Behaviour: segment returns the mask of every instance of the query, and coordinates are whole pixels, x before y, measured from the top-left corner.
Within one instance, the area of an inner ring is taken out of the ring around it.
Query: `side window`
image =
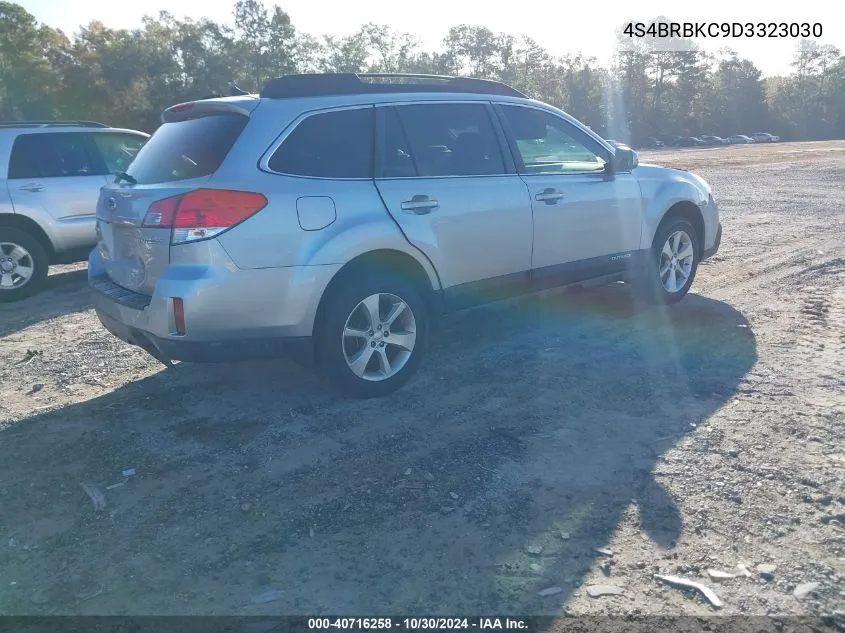
[[[315,114],[301,121],[282,143],[269,160],[268,165],[272,171],[285,174],[327,178],[372,178],[373,166],[374,107],[366,107]]]
[[[504,174],[506,171],[498,139],[486,107],[482,104],[425,104],[396,106],[399,121],[405,137],[393,133],[392,138],[405,138],[406,146],[385,147],[385,163],[392,158],[401,162],[408,168],[402,153],[410,151],[410,156],[417,175],[421,177],[482,175]],[[386,141],[390,142],[390,119],[386,128]],[[398,159],[393,155],[398,151]]]
[[[570,123],[549,113],[532,108],[513,106],[500,106],[514,139],[523,164],[521,172],[527,174],[600,172],[604,170],[606,164],[600,145],[587,137],[583,137]]]
[[[411,154],[405,133],[395,108],[386,106],[382,111],[384,115],[384,130],[383,149],[381,153],[381,176],[387,178],[393,178],[414,177],[418,175],[417,169]]]
[[[92,135],[96,150],[98,151],[104,165],[107,174],[114,174],[125,171],[145,142],[146,138],[134,135],[111,133],[96,133]]]
[[[94,175],[99,173],[98,159],[92,155],[88,135],[83,133],[47,133],[43,134],[25,134],[18,136],[14,142],[10,159],[9,178],[34,178],[80,176]]]

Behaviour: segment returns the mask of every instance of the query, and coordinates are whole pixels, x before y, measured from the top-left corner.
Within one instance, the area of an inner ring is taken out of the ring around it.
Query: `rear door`
[[[10,158],[8,186],[11,199],[17,212],[27,208],[47,214],[60,223],[91,222],[92,229],[99,189],[106,183],[102,163],[93,146],[89,133],[81,132],[19,134],[14,143]]]
[[[530,268],[532,241],[531,205],[526,186],[510,167],[490,104],[477,102],[400,104],[379,107],[379,169],[375,183],[390,213],[411,243],[425,253],[436,268],[447,296],[453,304],[466,305],[490,300],[508,294],[526,282]]]
[[[117,179],[102,189],[97,207],[98,249],[104,261],[106,272],[114,283],[141,294],[151,295],[159,276],[169,263],[171,235],[170,229],[143,227],[143,221],[152,203],[196,189],[206,183],[221,164],[248,121],[248,117],[240,114],[215,114],[164,123],[143,146],[125,170],[129,179]]]

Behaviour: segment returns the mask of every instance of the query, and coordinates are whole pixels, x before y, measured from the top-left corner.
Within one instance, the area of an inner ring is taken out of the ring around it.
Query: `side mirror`
[[[614,141],[612,144],[614,147],[614,152],[611,161],[610,166],[612,173],[629,173],[638,166],[638,156],[636,152],[626,145]]]

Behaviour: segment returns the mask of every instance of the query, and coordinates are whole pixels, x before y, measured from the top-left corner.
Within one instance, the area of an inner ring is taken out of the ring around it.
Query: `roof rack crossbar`
[[[525,97],[523,93],[501,82],[483,79],[425,74],[379,73],[330,73],[318,74],[284,75],[267,82],[260,94],[261,97],[274,99],[304,97],[357,94],[399,93],[406,92],[458,92],[506,96]]]
[[[99,122],[78,120],[59,121],[55,120],[25,120],[21,121],[0,121],[0,127],[84,127],[107,128],[108,126]]]

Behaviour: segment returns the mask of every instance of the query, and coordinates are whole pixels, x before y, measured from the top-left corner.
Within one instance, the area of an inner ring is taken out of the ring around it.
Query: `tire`
[[[49,265],[49,259],[47,253],[41,243],[30,234],[22,230],[15,228],[0,226],[0,303],[16,301],[32,295],[42,289],[47,277]],[[21,276],[20,271],[30,271]]]
[[[700,238],[690,221],[680,218],[670,218],[659,227],[654,239],[645,271],[633,284],[638,298],[652,305],[669,305],[681,300],[688,292],[694,280],[701,254]],[[676,257],[676,253],[684,256],[680,258]],[[677,265],[673,267],[673,261],[677,261]]]
[[[369,398],[387,395],[403,386],[417,370],[424,354],[429,335],[429,313],[416,284],[402,277],[381,272],[368,273],[362,270],[360,274],[348,274],[342,283],[332,285],[315,331],[315,359],[318,372],[335,386],[353,397]],[[392,309],[397,311],[392,322],[387,323]],[[376,309],[379,318],[373,317]],[[395,331],[387,328],[402,328]]]

